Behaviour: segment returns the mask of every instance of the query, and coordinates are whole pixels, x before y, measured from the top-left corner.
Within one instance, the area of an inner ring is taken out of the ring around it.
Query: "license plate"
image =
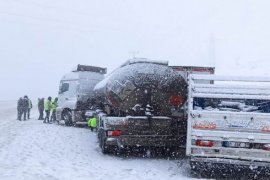
[[[236,142],[228,141],[224,141],[223,143],[223,147],[236,148],[249,148],[250,143],[249,145],[249,143],[241,142]]]

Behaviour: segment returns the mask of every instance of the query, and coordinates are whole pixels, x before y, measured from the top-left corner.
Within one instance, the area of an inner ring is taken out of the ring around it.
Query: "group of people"
[[[46,123],[49,123],[57,121],[56,120],[56,109],[58,105],[58,99],[57,97],[52,100],[51,96],[50,98],[49,96],[46,102],[44,98],[38,98],[38,104],[39,116],[38,120],[45,120],[42,122]],[[17,119],[21,121],[22,120],[30,119],[30,111],[32,108],[32,102],[28,97],[26,94],[24,97],[20,97],[17,103],[17,109],[18,113],[17,115]],[[46,114],[45,115],[45,119],[44,116],[44,109]]]
[[[56,120],[56,109],[58,105],[58,99],[57,97],[52,100],[52,97],[48,97],[46,101],[45,100],[44,98],[39,98],[38,100],[38,104],[39,116],[38,120],[43,120],[43,123],[48,123],[55,122]],[[45,119],[44,116],[44,109],[45,111]]]
[[[38,98],[38,104],[39,116],[38,120],[43,120],[43,123],[51,123],[56,121],[56,109],[58,106],[58,99],[57,97],[53,99],[51,98],[53,97],[48,97],[46,101],[44,98]],[[28,97],[26,94],[24,97],[20,97],[17,104],[18,115],[17,119],[21,121],[22,119],[22,114],[23,116],[23,120],[26,120],[26,118],[30,119],[30,111],[32,108],[32,102]],[[95,116],[96,114],[94,113],[87,117],[86,119],[88,123],[88,126],[91,130],[92,132],[97,126],[97,120]],[[45,119],[44,116],[44,110],[45,112]]]
[[[17,103],[17,120],[23,120],[30,119],[30,111],[32,108],[32,102],[28,97],[26,94],[24,97],[20,97]]]

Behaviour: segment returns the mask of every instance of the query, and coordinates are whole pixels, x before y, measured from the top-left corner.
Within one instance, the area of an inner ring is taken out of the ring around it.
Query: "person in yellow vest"
[[[51,117],[51,121],[49,122],[55,122],[56,120],[56,109],[58,105],[57,101],[58,103],[58,98],[56,97],[51,103],[51,108],[52,112]]]
[[[89,118],[87,119],[88,123],[88,128],[89,126],[92,132],[95,128],[96,131],[97,124],[97,120],[95,116],[91,118]]]
[[[32,108],[32,102],[28,97],[28,109],[27,114],[29,120],[30,118],[30,111]]]
[[[51,108],[51,99],[53,98],[49,97],[48,98],[45,102],[44,104],[44,108],[46,115],[45,119],[44,119],[43,123],[47,123],[45,122],[49,123],[50,114]]]

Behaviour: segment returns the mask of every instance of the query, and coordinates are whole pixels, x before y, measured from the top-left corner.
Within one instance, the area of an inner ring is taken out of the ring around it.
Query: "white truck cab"
[[[66,125],[79,124],[86,123],[84,115],[87,110],[91,109],[91,107],[94,95],[93,89],[95,85],[103,79],[104,79],[104,74],[106,74],[107,69],[105,68],[96,67],[92,66],[79,65],[71,71],[73,72],[65,74],[60,81],[59,91],[58,98],[58,105],[56,113],[57,115],[57,121],[64,120]]]

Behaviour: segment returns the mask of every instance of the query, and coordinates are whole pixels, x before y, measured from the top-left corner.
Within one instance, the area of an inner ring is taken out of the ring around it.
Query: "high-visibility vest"
[[[46,100],[44,104],[44,110],[46,111],[50,111],[51,109],[51,101],[47,100]]]
[[[97,126],[97,121],[95,117],[88,120],[88,126],[94,128],[98,127]]]
[[[56,101],[55,100],[51,102],[51,107],[52,111],[56,111],[56,109],[58,105]]]
[[[32,107],[32,103],[30,99],[27,101],[29,101],[29,105],[28,108],[31,109]]]

